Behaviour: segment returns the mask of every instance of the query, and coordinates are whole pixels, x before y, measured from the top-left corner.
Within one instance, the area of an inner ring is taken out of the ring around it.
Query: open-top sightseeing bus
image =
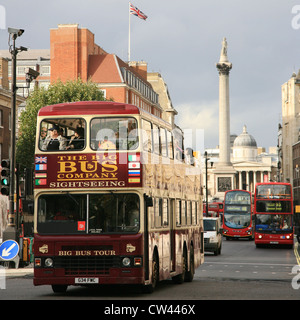
[[[195,270],[204,260],[201,178],[197,168],[184,162],[182,152],[184,150],[182,132],[161,119],[135,106],[121,103],[92,101],[69,103],[42,107],[38,113],[35,164],[35,184],[34,199],[35,203],[34,234],[34,285],[51,285],[54,292],[64,292],[69,285],[109,284],[140,284],[146,292],[152,292],[159,280],[171,278],[176,282],[192,281]],[[51,133],[47,137],[41,133]]]
[[[228,239],[237,238],[246,238],[253,239],[254,234],[253,230],[252,207],[252,199],[250,191],[240,190],[230,190],[225,192],[224,203],[223,231],[223,235]]]
[[[273,182],[267,183],[257,183],[255,189],[254,207],[255,219],[255,243],[257,247],[268,244],[273,245],[286,245],[292,248],[294,239],[293,232],[293,201],[291,184],[287,183]]]

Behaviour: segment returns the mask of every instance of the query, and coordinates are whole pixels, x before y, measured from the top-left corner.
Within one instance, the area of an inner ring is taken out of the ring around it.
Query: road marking
[[[274,264],[268,263],[258,263],[254,262],[256,263],[242,263],[244,265],[253,265],[254,267],[263,266],[281,266],[292,267],[295,265],[293,264],[280,264],[272,263]],[[212,266],[214,264],[222,265],[225,263],[221,262],[209,262],[210,265],[208,266]],[[226,265],[241,265],[241,263],[233,263],[226,262]],[[204,264],[206,264],[205,261]],[[299,263],[300,265],[300,262]]]
[[[298,241],[296,241],[294,245],[294,252],[297,262],[298,265],[300,265],[300,257],[298,251]]]

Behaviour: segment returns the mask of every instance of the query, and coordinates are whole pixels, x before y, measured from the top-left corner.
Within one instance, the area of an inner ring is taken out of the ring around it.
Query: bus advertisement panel
[[[34,228],[34,285],[51,285],[55,292],[64,292],[69,285],[106,284],[140,284],[146,292],[152,292],[158,281],[171,278],[177,283],[192,281],[195,270],[204,260],[202,200],[200,169],[183,161],[183,155],[178,152],[184,150],[182,132],[155,116],[135,106],[111,102],[97,102],[77,102],[44,107],[40,109],[37,120],[37,130],[35,164],[35,186],[34,197],[35,205]],[[44,131],[50,133],[47,137],[41,135]]]
[[[243,190],[230,190],[225,193],[224,202],[224,207],[223,230],[223,234],[227,239],[234,238],[246,238],[253,239],[253,231],[252,208],[252,200],[251,193],[247,191]]]
[[[271,182],[269,183],[257,183],[255,190],[254,206],[255,218],[255,244],[258,246],[265,244],[277,245],[278,244],[293,246],[293,204],[292,189],[290,183],[276,183]]]

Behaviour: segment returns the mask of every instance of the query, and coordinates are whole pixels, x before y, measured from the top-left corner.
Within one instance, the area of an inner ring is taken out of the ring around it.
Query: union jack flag
[[[130,6],[130,14],[132,14],[140,18],[141,19],[145,20],[147,19],[147,15],[146,15],[136,7],[134,6],[130,3],[129,2]]]
[[[35,163],[38,163],[36,164],[41,163],[42,164],[43,163],[47,163],[47,157],[36,156],[35,159]]]

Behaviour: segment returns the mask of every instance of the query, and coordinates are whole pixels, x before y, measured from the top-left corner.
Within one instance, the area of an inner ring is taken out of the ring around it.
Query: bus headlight
[[[259,235],[258,238],[261,239],[262,239],[262,235]]]
[[[131,262],[130,258],[126,257],[122,259],[122,262],[123,266],[128,267],[129,267]]]
[[[48,258],[46,259],[45,260],[45,266],[48,267],[53,267],[53,259],[52,258]]]

